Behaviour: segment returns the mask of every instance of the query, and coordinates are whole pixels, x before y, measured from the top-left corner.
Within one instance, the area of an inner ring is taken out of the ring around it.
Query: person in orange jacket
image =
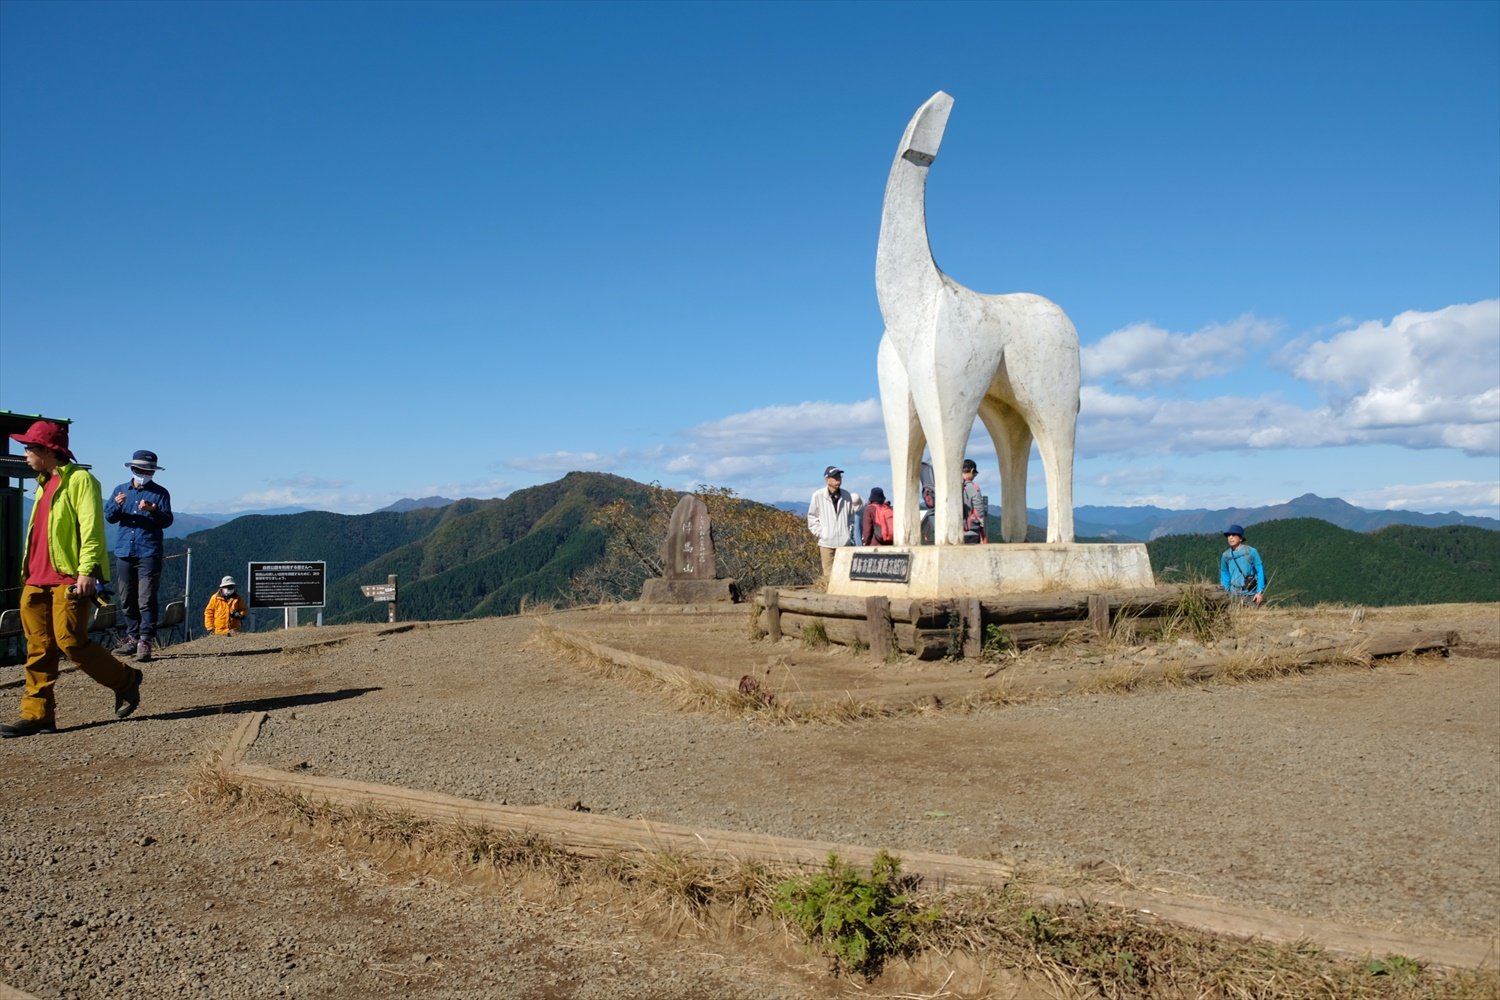
[[[222,578],[220,586],[210,598],[204,612],[204,628],[208,633],[216,635],[231,635],[241,631],[247,608],[244,598],[238,594],[236,582],[232,576],[226,576]]]

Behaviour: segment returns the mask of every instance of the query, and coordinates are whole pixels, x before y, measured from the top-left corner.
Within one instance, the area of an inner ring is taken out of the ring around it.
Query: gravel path
[[[942,712],[844,725],[787,725],[672,710],[655,690],[636,690],[529,647],[532,619],[495,619],[381,635],[371,626],[173,646],[149,670],[140,716],[121,724],[107,718],[111,695],[74,672],[60,682],[63,733],[0,743],[5,802],[0,850],[0,980],[42,996],[219,997],[803,997],[827,987],[776,960],[781,951],[705,953],[657,939],[589,903],[540,909],[516,888],[481,891],[427,880],[258,823],[213,816],[181,792],[197,762],[222,745],[245,711],[270,711],[250,762],[516,804],[569,805],[674,823],[999,858],[1049,880],[1106,877],[1412,933],[1482,936],[1500,929],[1500,725],[1500,616],[1492,606],[1421,612],[1420,629],[1460,628],[1469,655],[1401,660],[1372,670],[1333,670],[1275,681],[1066,698],[969,714]],[[203,655],[309,638],[344,642],[294,653]]]
[[[0,820],[0,981],[37,997],[84,998],[435,998],[659,998],[776,997],[794,1000],[821,995],[815,975],[780,962],[665,940],[620,918],[620,909],[585,897],[564,905],[542,905],[520,888],[475,887],[422,877],[398,862],[380,863],[268,823],[215,815],[187,799],[183,789],[200,761],[223,746],[245,711],[268,708],[310,717],[360,700],[324,701],[344,687],[411,696],[410,683],[354,665],[334,670],[313,655],[188,659],[183,646],[166,650],[149,669],[139,714],[123,723],[112,719],[113,696],[75,671],[60,680],[60,733],[0,742],[4,805]],[[362,733],[331,719],[316,758],[330,760],[360,752]],[[415,737],[409,777],[421,772],[421,736]],[[14,715],[16,690],[10,688],[3,711]],[[0,682],[20,673],[5,667]]]

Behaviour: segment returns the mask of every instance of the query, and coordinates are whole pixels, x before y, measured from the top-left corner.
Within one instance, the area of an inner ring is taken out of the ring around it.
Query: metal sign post
[[[310,562],[250,562],[247,574],[249,594],[248,601],[250,608],[285,608],[285,628],[293,628],[297,622],[297,609],[301,607],[322,608],[326,602],[326,561]]]
[[[397,621],[397,575],[388,575],[387,584],[362,585],[361,589],[365,596],[377,601],[388,601],[388,622],[393,623]]]

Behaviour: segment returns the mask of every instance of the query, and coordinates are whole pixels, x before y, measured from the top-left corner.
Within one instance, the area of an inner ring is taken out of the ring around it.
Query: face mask
[[[141,485],[144,485],[151,482],[153,478],[153,474],[149,472],[133,471],[133,475],[136,482]]]

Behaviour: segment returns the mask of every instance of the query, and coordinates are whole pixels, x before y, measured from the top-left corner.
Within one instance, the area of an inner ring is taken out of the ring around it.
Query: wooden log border
[[[831,851],[852,864],[869,865],[878,850],[866,846],[687,827],[537,806],[501,805],[432,792],[278,770],[245,762],[267,716],[259,711],[245,716],[220,756],[220,771],[241,783],[336,806],[392,810],[432,820],[481,825],[493,830],[544,836],[566,850],[589,857],[669,852],[724,863],[749,860],[819,869]],[[1053,903],[1103,905],[1212,934],[1285,943],[1309,940],[1330,953],[1356,958],[1397,954],[1439,965],[1458,968],[1497,968],[1495,942],[1485,939],[1425,939],[1176,894],[1126,889],[1025,885],[1028,895]],[[1014,869],[997,862],[932,852],[889,850],[901,858],[904,870],[938,886],[1004,887],[1014,880]]]
[[[874,651],[885,627],[893,634],[896,649],[927,661],[958,653],[969,658],[981,657],[989,626],[998,626],[1012,643],[1020,647],[1057,641],[1072,633],[1106,637],[1122,615],[1139,620],[1156,620],[1177,606],[1184,592],[1196,590],[1207,603],[1224,605],[1226,598],[1220,589],[1205,584],[1098,593],[1067,592],[1000,598],[913,599],[909,598],[866,598],[764,588],[753,599],[763,610],[762,625],[772,642],[800,635],[804,626],[820,622],[829,641],[842,645],[864,644]]]

